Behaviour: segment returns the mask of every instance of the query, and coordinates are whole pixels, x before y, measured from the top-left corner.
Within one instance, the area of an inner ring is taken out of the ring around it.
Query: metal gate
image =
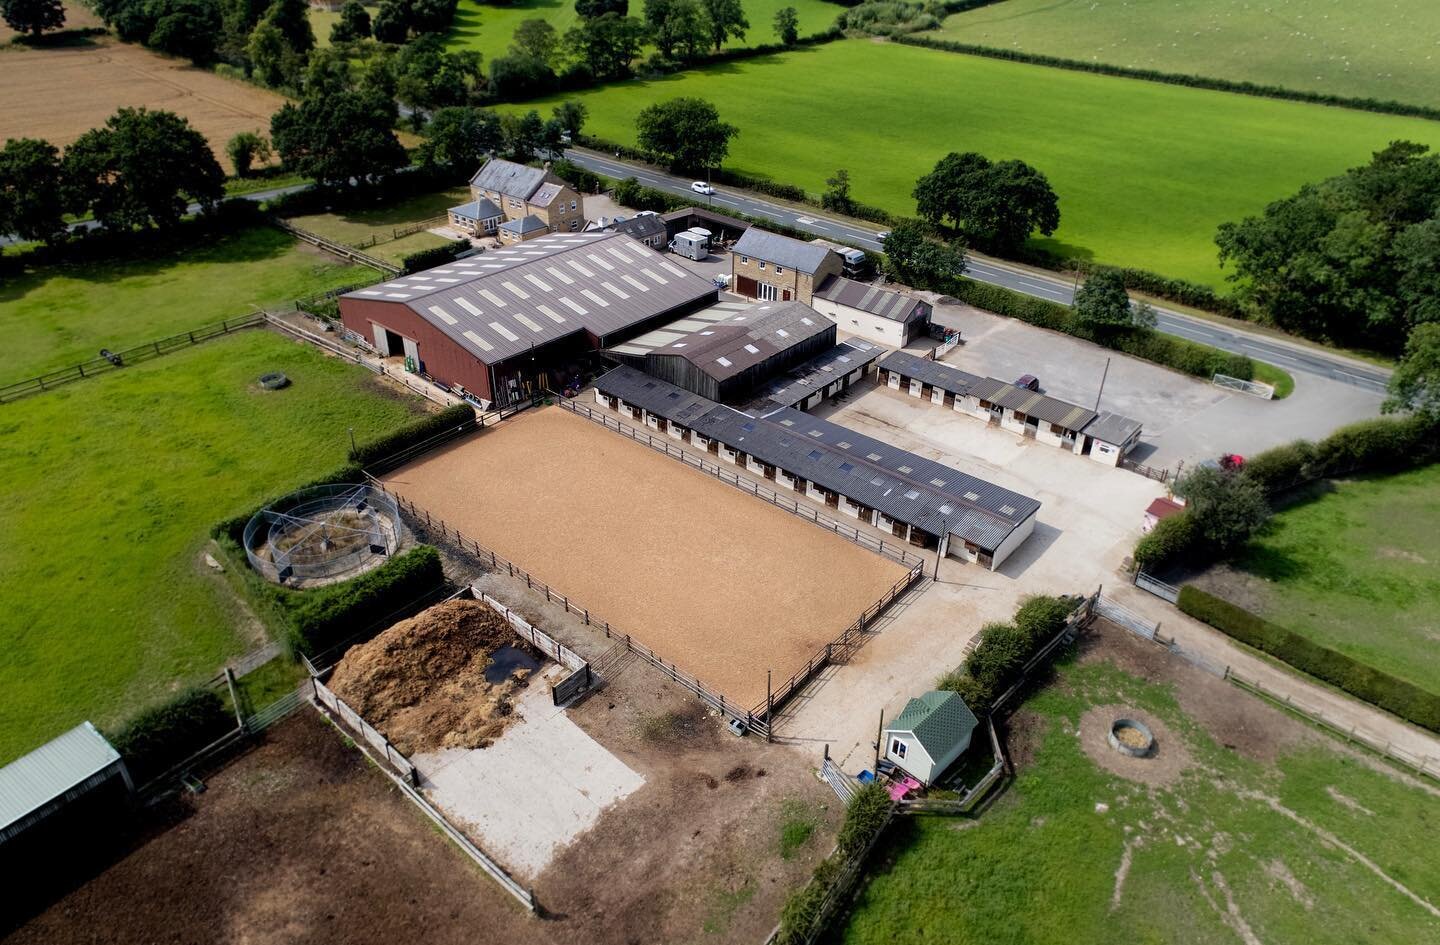
[[[1153,640],[1159,624],[1150,622],[1117,602],[1101,595],[1094,606],[1096,614],[1141,636]]]
[[[1142,571],[1137,571],[1134,584],[1140,588],[1171,603],[1178,603],[1179,590],[1177,586],[1166,583]]]

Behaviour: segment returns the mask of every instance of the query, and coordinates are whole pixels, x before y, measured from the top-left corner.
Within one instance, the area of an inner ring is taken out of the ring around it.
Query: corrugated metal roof
[[[613,223],[611,227],[615,232],[623,233],[637,239],[641,240],[666,233],[665,220],[657,214],[645,214],[629,218]]]
[[[0,769],[0,831],[11,826],[119,760],[120,755],[88,720]]]
[[[816,296],[893,321],[907,323],[929,316],[929,306],[921,300],[913,298],[869,284],[857,282],[841,276],[831,275],[815,293]]]
[[[769,261],[802,272],[813,274],[832,252],[828,247],[800,241],[753,227],[746,230],[732,248],[732,254],[748,256]]]
[[[839,492],[894,519],[940,536],[948,531],[992,553],[1008,535],[1039,510],[1039,502],[934,461],[792,408],[782,408],[757,416],[710,402],[623,365],[595,381],[597,389],[773,464],[829,490]],[[673,411],[678,402],[689,405],[684,419]],[[710,409],[697,415],[699,400],[713,404]]]
[[[485,190],[499,193],[522,200],[527,200],[545,180],[547,172],[544,168],[536,168],[497,158],[491,158],[476,172],[471,181],[472,186]]]
[[[920,358],[905,352],[894,352],[882,362],[881,367],[914,378],[953,394],[976,396],[981,399],[1057,425],[1076,432],[1083,429],[1097,416],[1093,410],[1041,394],[992,378],[983,378],[931,360]]]
[[[1102,411],[1091,424],[1082,431],[1093,438],[1112,445],[1121,446],[1126,443],[1140,431],[1142,425],[1139,421],[1108,411]]]
[[[723,381],[821,333],[834,330],[834,322],[800,302],[776,302],[746,303],[721,302],[610,349],[613,354],[634,356],[661,355],[682,357],[711,377]]]
[[[931,691],[909,701],[898,717],[885,728],[887,732],[908,732],[913,734],[934,760],[945,758],[957,745],[967,741],[978,724],[978,720],[956,692]],[[935,770],[935,776],[943,773]]]
[[[552,234],[345,294],[342,298],[402,303],[482,362],[492,364],[582,330],[603,338],[667,311],[715,298],[717,289],[710,282],[674,264],[655,251],[620,233],[589,232]]]
[[[761,388],[751,403],[757,406],[794,406],[844,376],[875,361],[886,350],[879,346],[859,339],[851,339],[786,372],[767,385]]]

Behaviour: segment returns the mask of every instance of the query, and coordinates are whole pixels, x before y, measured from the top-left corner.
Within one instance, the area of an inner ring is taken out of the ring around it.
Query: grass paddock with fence
[[[418,413],[414,401],[382,388],[371,373],[264,330],[248,330],[126,369],[0,407],[7,449],[0,451],[0,469],[11,500],[0,522],[0,584],[9,589],[0,672],[0,762],[12,759],[87,717],[104,727],[171,691],[174,685],[213,674],[228,658],[251,649],[256,629],[232,589],[203,562],[203,550],[214,520],[241,512],[342,465],[350,445],[349,428],[362,443],[387,432]],[[293,381],[284,391],[262,391],[258,376],[279,370]]]

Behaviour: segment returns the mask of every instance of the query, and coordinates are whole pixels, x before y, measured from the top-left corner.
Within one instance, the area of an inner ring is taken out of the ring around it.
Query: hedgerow
[[[349,638],[377,617],[394,612],[441,586],[445,581],[440,555],[433,547],[422,545],[396,557],[379,568],[345,582],[302,592],[288,592],[280,600],[289,617],[290,644],[293,650],[310,655],[317,654]]]
[[[452,405],[437,413],[428,415],[385,436],[362,445],[350,453],[349,459],[353,462],[366,467],[385,461],[404,450],[443,434],[471,428],[475,421],[475,410],[466,403]]]
[[[133,780],[137,786],[165,772],[235,727],[236,721],[216,691],[194,686],[163,703],[140,712],[107,738],[122,756]]]
[[[472,248],[468,239],[461,239],[448,242],[440,246],[425,249],[401,257],[400,264],[403,273],[412,273],[439,266],[451,262]]]

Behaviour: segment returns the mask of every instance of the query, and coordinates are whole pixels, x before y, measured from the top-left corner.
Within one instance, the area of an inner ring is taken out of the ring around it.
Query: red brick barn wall
[[[462,385],[478,398],[492,400],[488,366],[402,303],[350,298],[342,298],[339,303],[342,323],[374,345],[374,325],[378,324],[416,343],[425,373],[449,385]]]

